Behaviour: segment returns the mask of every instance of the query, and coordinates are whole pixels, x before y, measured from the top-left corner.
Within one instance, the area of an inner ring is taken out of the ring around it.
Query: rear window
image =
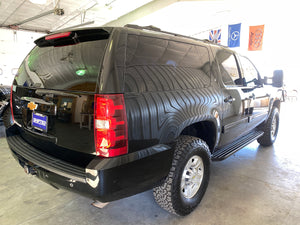
[[[14,83],[20,86],[26,87],[62,90],[81,91],[94,92],[95,90],[98,77],[102,61],[108,41],[108,35],[103,36],[89,37],[91,41],[84,39],[83,43],[80,40],[75,43],[70,43],[64,42],[70,45],[60,45],[54,44],[52,39],[48,44],[44,37],[42,41],[38,39],[38,45],[42,47],[36,46],[24,60],[19,69]],[[74,37],[70,37],[70,40],[74,40]]]

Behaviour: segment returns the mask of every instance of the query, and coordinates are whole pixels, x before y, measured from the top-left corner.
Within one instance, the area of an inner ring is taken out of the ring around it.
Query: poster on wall
[[[216,44],[221,44],[221,29],[217,29],[219,30],[211,30],[209,33],[209,40]]]
[[[228,47],[232,47],[230,48],[236,47],[240,47],[240,37],[241,27],[241,23],[237,24],[229,25],[228,28]]]
[[[264,31],[264,25],[260,25],[258,26],[250,26],[249,29],[249,42],[248,49],[249,51],[253,51],[262,50],[263,39]]]

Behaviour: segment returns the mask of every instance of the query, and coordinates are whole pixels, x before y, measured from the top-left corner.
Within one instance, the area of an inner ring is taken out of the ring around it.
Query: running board
[[[262,131],[254,131],[250,133],[237,140],[230,144],[226,146],[221,149],[216,149],[215,153],[212,156],[212,160],[215,161],[220,161],[225,159],[235,153],[239,150],[243,148],[263,135],[265,133]]]

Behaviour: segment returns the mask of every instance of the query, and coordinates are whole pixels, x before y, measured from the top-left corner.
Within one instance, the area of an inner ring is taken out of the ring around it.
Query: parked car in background
[[[9,104],[10,99],[10,95],[11,87],[9,86],[2,86],[1,84],[0,89],[0,120],[4,121],[4,126],[8,128],[13,123],[10,109]]]

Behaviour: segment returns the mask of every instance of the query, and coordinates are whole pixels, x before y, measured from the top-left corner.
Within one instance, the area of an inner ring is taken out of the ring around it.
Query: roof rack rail
[[[137,29],[143,30],[147,30],[159,32],[166,34],[173,35],[173,36],[182,37],[195,40],[200,41],[201,41],[203,40],[192,37],[178,34],[166,31],[163,31],[159,28],[151,25],[149,26],[141,26],[133,24],[128,24],[123,27],[125,27]]]
[[[227,47],[229,46],[225,46],[217,43],[211,40],[207,39],[201,39],[201,41],[205,42],[219,46],[224,47],[228,48]]]
[[[123,27],[126,27],[138,29],[150,30],[155,31],[162,32],[161,29],[152,25],[146,26],[141,26],[133,24],[127,24]]]

